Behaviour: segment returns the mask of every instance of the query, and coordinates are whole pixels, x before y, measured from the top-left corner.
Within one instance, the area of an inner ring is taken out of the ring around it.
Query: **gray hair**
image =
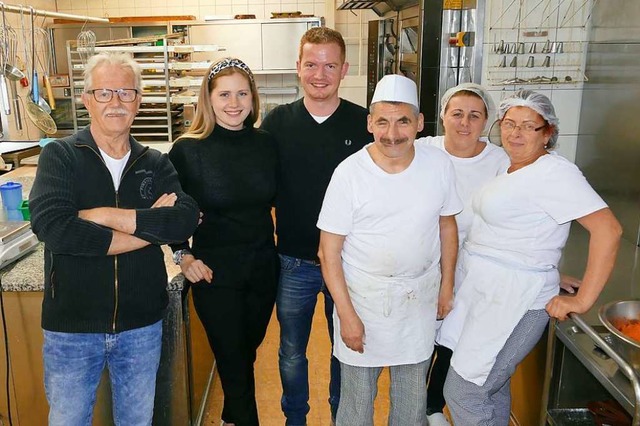
[[[503,100],[498,107],[498,120],[502,120],[509,109],[518,106],[527,107],[535,111],[545,120],[552,130],[551,136],[545,148],[550,149],[556,145],[559,133],[559,120],[556,115],[554,107],[549,98],[543,94],[528,90],[522,89],[510,97]]]
[[[118,66],[125,70],[130,70],[134,76],[136,89],[140,92],[142,89],[142,82],[141,69],[138,63],[129,55],[124,53],[108,52],[103,52],[91,57],[85,66],[84,73],[84,83],[85,91],[88,90],[93,89],[92,85],[93,73],[95,69],[104,66]]]
[[[410,106],[412,111],[413,111],[415,117],[418,117],[420,113],[419,109],[414,105],[408,103],[397,101],[378,101],[380,102],[375,102],[370,104],[369,109],[369,114],[373,114],[375,105],[381,103],[385,103],[395,105],[406,105]]]

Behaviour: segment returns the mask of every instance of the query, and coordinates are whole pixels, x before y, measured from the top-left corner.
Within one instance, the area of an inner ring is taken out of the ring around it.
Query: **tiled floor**
[[[323,313],[323,300],[320,296],[314,317],[311,337],[308,349],[310,389],[310,403],[311,409],[307,417],[308,426],[330,426],[330,412],[328,402],[329,365],[330,349],[326,320]],[[284,426],[285,419],[280,408],[280,399],[282,390],[278,370],[278,361],[279,327],[274,313],[268,329],[266,337],[259,350],[255,368],[257,401],[261,426]],[[223,397],[220,382],[216,378],[207,406],[203,424],[219,426]],[[381,425],[386,424],[389,403],[388,394],[388,373],[386,369],[382,374],[379,383],[379,390],[375,405],[375,425]]]

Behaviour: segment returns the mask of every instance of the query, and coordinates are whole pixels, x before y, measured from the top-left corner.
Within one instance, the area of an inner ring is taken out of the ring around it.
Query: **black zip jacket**
[[[188,239],[196,228],[199,214],[196,202],[182,191],[176,171],[165,154],[143,146],[130,136],[131,154],[123,172],[119,190],[115,190],[110,173],[87,127],[76,134],[47,144],[41,152],[36,176],[29,198],[32,230],[45,245],[45,286],[42,315],[42,326],[45,330],[64,332],[114,333],[151,325],[161,319],[168,302],[166,269],[160,244],[177,243]],[[112,207],[136,210],[136,227],[135,236],[152,243],[144,248],[114,256],[107,253],[112,240],[113,230],[79,218],[78,211],[98,207]],[[162,193],[177,193],[178,199],[173,207],[150,208]]]

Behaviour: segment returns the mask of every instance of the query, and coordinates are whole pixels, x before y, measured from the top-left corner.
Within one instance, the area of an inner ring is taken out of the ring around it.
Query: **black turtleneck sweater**
[[[276,192],[277,158],[275,140],[266,132],[252,127],[236,131],[229,130],[216,125],[214,131],[205,140],[183,139],[175,143],[168,156],[177,170],[183,190],[197,201],[203,215],[202,222],[193,235],[192,254],[214,270],[216,286],[243,286],[254,266],[263,263],[265,259],[273,256],[274,248],[273,225],[271,210]],[[189,247],[186,243],[171,246],[175,250]]]

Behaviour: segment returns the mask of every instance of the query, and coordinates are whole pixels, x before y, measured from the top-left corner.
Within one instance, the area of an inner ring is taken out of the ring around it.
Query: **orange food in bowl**
[[[627,336],[639,342],[640,342],[640,320],[619,318],[611,321],[614,327]]]

